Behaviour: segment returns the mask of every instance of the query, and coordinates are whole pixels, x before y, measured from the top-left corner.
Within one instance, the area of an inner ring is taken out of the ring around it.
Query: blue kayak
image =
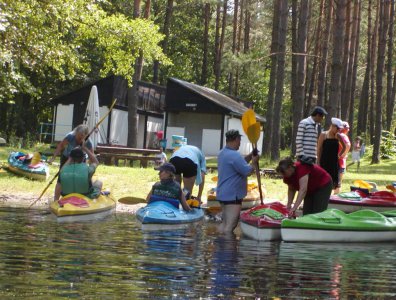
[[[204,213],[202,209],[198,208],[194,208],[189,212],[185,211],[181,208],[177,208],[172,204],[168,202],[164,201],[156,201],[150,203],[146,206],[139,209],[136,213],[137,219],[143,224],[164,224],[171,225],[182,224],[186,224],[198,221],[204,217]]]
[[[20,152],[11,152],[8,158],[8,170],[16,174],[24,176],[31,179],[40,180],[44,181],[48,179],[49,173],[49,168],[47,164],[41,161],[38,153],[34,155],[24,153]]]

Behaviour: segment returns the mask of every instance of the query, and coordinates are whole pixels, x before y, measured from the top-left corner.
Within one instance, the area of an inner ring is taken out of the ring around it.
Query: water
[[[133,215],[123,214],[114,215],[104,220],[82,223],[57,223],[53,216],[42,211],[0,208],[0,299],[60,299],[64,298],[87,299],[297,299],[388,299],[396,298],[396,244],[324,244],[259,242],[242,237],[226,238],[217,236],[214,223],[204,222],[200,225],[172,232],[166,231],[142,231],[137,224]]]

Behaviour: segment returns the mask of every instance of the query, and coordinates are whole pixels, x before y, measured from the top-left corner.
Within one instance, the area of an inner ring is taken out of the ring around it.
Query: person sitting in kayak
[[[159,175],[160,181],[154,184],[146,199],[148,203],[158,201],[165,201],[170,203],[178,208],[180,203],[185,211],[190,211],[192,210],[188,204],[187,205],[186,199],[179,183],[175,180],[175,176],[176,170],[173,164],[167,162],[154,169],[159,171]]]
[[[77,193],[82,194],[92,199],[97,198],[100,194],[103,183],[98,180],[92,183],[92,177],[99,163],[93,152],[84,145],[81,147],[76,147],[71,151],[68,159],[60,171],[59,180],[59,184],[56,185],[54,199],[55,201],[59,199],[61,195],[66,195],[72,193]],[[84,152],[88,154],[89,162],[89,166],[84,162],[85,156]]]
[[[295,162],[290,158],[285,158],[280,161],[276,169],[278,173],[282,174],[284,183],[288,184],[288,198],[287,209],[289,209],[291,215],[294,215],[297,209],[304,200],[303,215],[321,212],[327,209],[328,203],[332,190],[333,185],[331,176],[322,168],[318,164],[309,165],[299,162]],[[296,200],[292,206],[296,192],[298,192]]]

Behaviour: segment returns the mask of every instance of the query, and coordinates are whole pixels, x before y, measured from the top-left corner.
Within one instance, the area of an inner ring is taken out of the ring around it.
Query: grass
[[[150,190],[152,185],[158,180],[158,172],[151,167],[147,168],[131,167],[121,167],[100,165],[96,172],[96,177],[104,182],[104,188],[110,191],[116,199],[126,196],[132,196],[145,198]],[[362,159],[359,172],[356,171],[356,165],[352,166],[344,176],[342,191],[349,191],[349,186],[357,179],[376,182],[379,190],[386,190],[385,186],[391,182],[396,180],[395,169],[396,171],[396,160],[383,160],[380,164],[372,165],[370,163],[371,157],[367,155]],[[34,181],[21,177],[12,174],[2,168],[0,171],[0,194],[28,193],[39,196],[44,189],[49,183]],[[276,179],[263,177],[262,182],[266,191],[265,194],[267,198],[285,200],[287,193],[287,186],[283,183],[281,179]],[[217,161],[214,157],[207,161],[208,168],[212,171],[206,178],[205,190],[204,196],[209,189],[216,186],[216,183],[210,179],[217,175]],[[0,147],[0,165],[6,166],[9,153],[16,150],[9,147]],[[54,151],[48,145],[40,144],[33,149],[18,149],[23,152],[41,151],[46,153]],[[260,168],[275,168],[277,162],[270,162],[263,158],[260,161]],[[58,166],[50,165],[50,180],[58,171]],[[55,185],[55,181],[44,195],[51,196]],[[287,152],[283,152],[281,157],[286,156]],[[253,176],[251,179],[256,180]],[[194,190],[196,195],[197,189]]]

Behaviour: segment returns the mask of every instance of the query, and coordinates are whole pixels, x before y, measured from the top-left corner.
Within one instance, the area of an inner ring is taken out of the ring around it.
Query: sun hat
[[[153,168],[156,170],[162,171],[166,171],[170,172],[174,174],[176,173],[176,171],[175,166],[171,163],[167,162],[163,164],[158,167]]]
[[[319,106],[315,106],[312,111],[311,114],[311,116],[314,116],[318,114],[325,115],[327,115],[328,114],[326,110],[323,107]]]
[[[343,123],[343,128],[346,129],[350,129],[349,123],[345,121],[341,122]]]
[[[343,123],[343,121],[341,119],[337,118],[333,118],[335,117],[331,118],[331,124],[335,125],[337,128],[342,129],[344,128]]]

